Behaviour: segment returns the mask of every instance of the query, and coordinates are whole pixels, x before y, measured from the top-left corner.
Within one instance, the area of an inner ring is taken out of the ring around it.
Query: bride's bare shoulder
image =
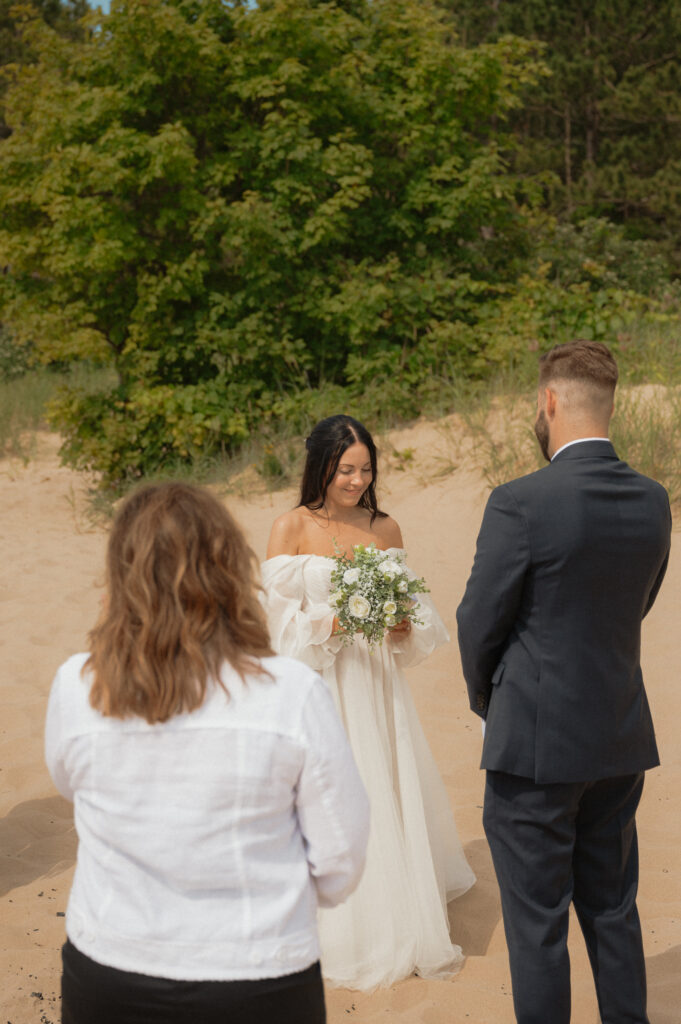
[[[403,547],[403,540],[400,528],[396,520],[387,514],[385,517],[377,517],[374,521],[372,530],[378,537],[380,541],[380,547],[384,549],[391,547],[395,547],[399,548]]]
[[[305,528],[305,517],[310,515],[305,507],[298,507],[288,511],[277,518],[272,525],[267,551],[267,559],[284,554],[294,555],[298,553],[301,539]]]

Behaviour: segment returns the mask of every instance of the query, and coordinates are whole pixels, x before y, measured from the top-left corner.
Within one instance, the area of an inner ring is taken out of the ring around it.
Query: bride
[[[339,624],[329,603],[332,558],[338,548],[352,556],[353,545],[374,543],[380,550],[403,549],[399,524],[378,509],[376,495],[376,447],[366,427],[346,415],[335,415],[318,423],[306,441],[307,455],[298,506],[274,521],[262,571],[265,603],[274,650],[304,661],[323,675],[340,711],[371,805],[371,828],[366,867],[359,887],[342,907],[318,911],[323,973],[328,983],[367,991],[415,973],[425,977],[445,977],[456,972],[464,961],[461,948],[450,941],[446,903],[464,892],[476,881],[462,851],[446,792],[423,733],[402,669],[420,661],[449,637],[428,595],[418,594],[420,626],[406,620],[391,629],[382,645],[371,651],[363,637],[344,647],[339,634]]]

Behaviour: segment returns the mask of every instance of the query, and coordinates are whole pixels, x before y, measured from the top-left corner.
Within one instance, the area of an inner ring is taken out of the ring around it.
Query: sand
[[[70,654],[84,648],[100,595],[106,530],[88,518],[84,478],[58,465],[56,437],[38,435],[36,456],[27,466],[16,460],[0,460],[0,640],[2,644],[0,746],[0,1024],[58,1024],[60,951],[76,846],[70,805],[56,794],[43,763],[42,738],[47,695],[55,669]],[[409,674],[416,705],[449,793],[464,847],[479,880],[474,888],[451,906],[452,935],[468,956],[462,972],[453,980],[428,982],[414,977],[369,995],[341,990],[327,991],[329,1024],[384,1022],[395,1024],[512,1024],[514,1020],[499,898],[481,822],[483,773],[478,769],[481,743],[479,720],[469,712],[456,646],[453,642]],[[681,1017],[681,740],[679,601],[681,594],[681,554],[674,544],[665,585],[644,626],[643,664],[663,765],[648,774],[639,818],[641,877],[639,901],[648,968],[650,1024],[677,1024]],[[437,427],[422,423],[382,438],[381,504],[401,523],[410,562],[426,578],[453,637],[455,610],[467,580],[487,490],[481,476],[462,458],[454,420]],[[251,494],[245,486],[240,494],[224,499],[244,527],[257,554],[263,558],[271,520],[294,503],[293,491]],[[588,962],[575,920],[569,939],[573,966],[573,1020],[578,1024],[596,1024],[599,1020]]]

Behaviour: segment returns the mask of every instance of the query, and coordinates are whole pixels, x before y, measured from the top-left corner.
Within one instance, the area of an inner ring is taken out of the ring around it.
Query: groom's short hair
[[[616,362],[607,346],[603,343],[586,340],[577,340],[558,345],[542,355],[539,361],[539,388],[545,387],[553,382],[564,381],[580,382],[614,393],[618,378],[618,370]]]

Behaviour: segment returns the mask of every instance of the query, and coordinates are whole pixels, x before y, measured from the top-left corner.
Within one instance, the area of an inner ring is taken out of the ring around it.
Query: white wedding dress
[[[344,904],[318,913],[323,975],[329,984],[363,990],[388,985],[415,972],[424,977],[445,977],[456,972],[463,962],[462,950],[450,940],[446,903],[467,891],[476,879],[462,851],[445,788],[425,738],[401,667],[416,664],[449,638],[428,594],[417,594],[423,626],[414,626],[407,637],[398,641],[388,640],[371,652],[362,637],[348,647],[331,634],[334,613],[328,601],[333,560],[319,555],[280,555],[262,564],[265,603],[274,650],[304,661],[323,675],[336,701],[371,803],[371,829],[366,865],[360,885]]]

